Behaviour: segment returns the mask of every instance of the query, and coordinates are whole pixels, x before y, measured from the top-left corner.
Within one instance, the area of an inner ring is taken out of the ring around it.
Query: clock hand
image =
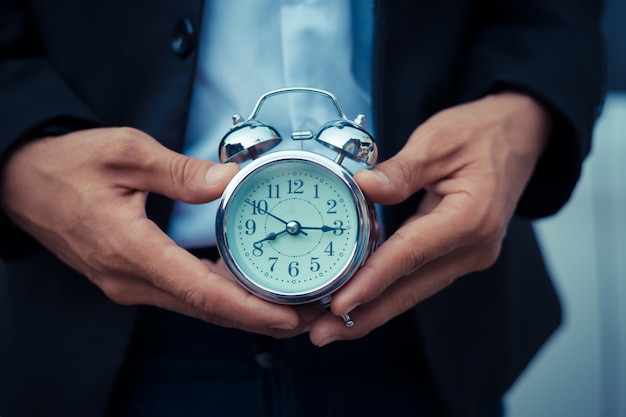
[[[303,231],[298,222],[294,221],[286,221],[280,218],[269,212],[269,210],[263,209],[258,205],[256,205],[248,199],[246,199],[245,202],[253,206],[258,210],[260,214],[266,214],[281,222],[286,225],[287,228],[286,231],[293,235],[300,233],[304,235],[309,235]],[[297,224],[296,233],[292,232],[294,229],[294,224]]]
[[[256,247],[256,245],[265,241],[271,241],[275,240],[278,236],[288,231],[286,229],[282,231],[277,233],[272,233],[274,232],[269,233],[266,237],[252,244]]]
[[[346,228],[338,227],[332,227],[324,225],[320,227],[301,227],[301,229],[312,230],[321,230],[322,232],[335,231],[342,231],[346,230]]]
[[[296,235],[300,233],[307,235],[302,229],[297,221],[291,221],[286,224],[285,229],[277,233],[272,232],[262,239],[253,243],[254,248],[259,248],[262,246],[262,242],[267,241],[272,241],[276,239],[280,235],[284,233],[288,233],[292,235]]]
[[[269,210],[263,209],[259,206],[261,205],[256,205],[248,199],[245,200],[246,203],[251,205],[256,208],[259,212],[261,214],[266,214],[285,224],[289,223],[288,222],[280,218],[269,212]]]

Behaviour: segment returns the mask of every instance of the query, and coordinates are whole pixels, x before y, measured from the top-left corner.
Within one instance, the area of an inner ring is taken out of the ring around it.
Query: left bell
[[[241,116],[237,114],[233,116],[234,125],[228,133],[221,139],[219,150],[219,158],[222,163],[231,162],[241,163],[256,158],[280,143],[282,139],[276,129],[257,120],[253,119],[242,122]]]

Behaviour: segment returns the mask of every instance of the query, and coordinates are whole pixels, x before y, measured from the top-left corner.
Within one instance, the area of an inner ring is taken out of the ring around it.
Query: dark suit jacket
[[[560,322],[560,308],[537,246],[529,218],[552,214],[565,203],[579,175],[583,159],[589,150],[591,131],[601,97],[601,43],[597,28],[600,7],[592,0],[467,0],[427,1],[379,0],[376,11],[373,96],[382,159],[395,154],[414,128],[438,110],[503,88],[516,89],[533,95],[548,107],[554,116],[554,132],[544,156],[521,201],[496,265],[486,271],[469,275],[415,308],[419,334],[423,342],[423,353],[440,406],[447,415],[479,415],[500,398]],[[42,135],[59,134],[90,126],[132,126],[147,132],[172,149],[181,149],[193,80],[202,0],[152,1],[1,0],[0,9],[0,149],[4,155],[18,142]],[[47,415],[97,416],[103,411],[131,335],[136,309],[113,304],[84,278],[74,273],[3,218],[0,241],[7,274],[0,282],[0,413],[3,417]],[[388,209],[385,216],[387,230],[392,231],[414,209],[418,198]],[[159,225],[166,226],[172,204],[157,196],[150,196],[147,212]]]

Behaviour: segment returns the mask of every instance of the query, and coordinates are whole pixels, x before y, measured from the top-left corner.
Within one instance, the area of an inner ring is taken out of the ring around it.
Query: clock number
[[[314,198],[317,199],[319,198],[319,184],[314,184]]]
[[[319,258],[317,257],[312,257],[311,260],[311,264],[309,269],[313,272],[318,272],[320,269],[320,264],[318,261]]]
[[[324,253],[328,254],[328,256],[334,256],[333,243],[334,242],[330,242],[327,246],[324,251]]]
[[[263,215],[267,213],[268,208],[268,204],[266,200],[259,200],[257,205],[257,200],[252,200],[250,201],[249,201],[253,208],[252,211],[252,215],[256,215],[259,214]]]
[[[270,267],[270,272],[273,272],[276,264],[278,260],[278,257],[269,257],[268,261],[272,262],[272,263]]]
[[[339,220],[336,220],[332,223],[335,225],[335,229],[333,230],[333,234],[337,236],[338,236],[342,235],[345,229],[343,227],[343,221]]]
[[[299,263],[296,261],[291,261],[288,268],[289,275],[292,277],[295,277],[299,275],[299,268],[298,270]]]
[[[246,233],[248,235],[253,235],[256,231],[256,225],[253,219],[248,219],[245,224],[246,230],[245,234]]]
[[[327,204],[329,207],[327,211],[327,214],[336,214],[337,212],[337,208],[336,210],[337,204],[336,200],[335,200],[332,199],[327,201]]]
[[[262,246],[263,246],[262,242],[256,242],[252,245],[254,245],[254,250],[253,248],[252,254],[257,257],[259,257],[263,255],[263,253]]]
[[[304,184],[302,180],[297,179],[295,180],[288,180],[288,194],[303,194],[303,190],[302,189]]]
[[[268,184],[268,198],[280,198],[279,184]]]

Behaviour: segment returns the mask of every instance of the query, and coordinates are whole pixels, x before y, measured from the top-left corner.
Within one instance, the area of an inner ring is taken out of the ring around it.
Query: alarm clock
[[[219,153],[221,162],[236,162],[244,166],[227,186],[220,200],[216,218],[216,236],[218,250],[225,264],[236,280],[251,293],[268,301],[290,305],[319,302],[328,308],[333,294],[352,277],[378,245],[380,231],[375,207],[367,201],[353,177],[353,170],[346,167],[346,161],[355,161],[364,167],[373,167],[377,157],[377,146],[373,137],[364,130],[365,117],[359,114],[353,122],[347,118],[335,96],[324,90],[301,87],[273,90],[260,97],[248,119],[244,120],[239,114],[233,115],[233,125],[220,142]],[[309,141],[323,145],[316,151],[299,149],[287,150],[273,150],[284,139],[275,128],[258,120],[257,116],[265,100],[276,95],[299,93],[316,94],[328,98],[337,112],[338,118],[327,122],[317,132],[299,131],[290,133],[292,141]],[[348,328],[354,324],[347,314],[343,318]]]

